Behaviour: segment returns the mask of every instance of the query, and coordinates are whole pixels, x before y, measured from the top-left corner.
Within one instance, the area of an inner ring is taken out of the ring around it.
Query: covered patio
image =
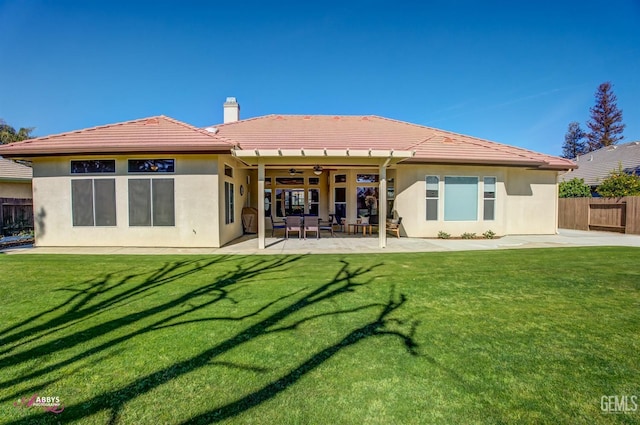
[[[349,233],[349,225],[354,225],[360,214],[354,204],[353,196],[346,197],[347,188],[357,182],[347,180],[355,171],[357,176],[363,175],[373,176],[364,187],[375,188],[379,198],[375,199],[378,220],[376,227],[378,248],[385,248],[387,243],[386,218],[390,212],[388,206],[388,169],[400,162],[414,156],[414,151],[377,150],[373,149],[364,150],[336,149],[252,149],[248,150],[234,149],[231,154],[251,169],[256,171],[256,184],[252,191],[257,197],[258,222],[257,237],[258,249],[262,250],[269,246],[267,240],[267,221],[272,217],[284,218],[290,212],[284,208],[276,209],[276,214],[270,209],[275,199],[270,196],[278,183],[285,184],[286,177],[277,177],[290,175],[304,187],[313,182],[318,185],[318,198],[312,211],[309,195],[304,190],[301,195],[306,197],[297,215],[316,215],[326,220],[335,215],[344,219],[344,231]],[[338,186],[345,189],[344,210],[340,215],[336,209],[337,202],[334,189]],[[357,174],[357,170],[362,170],[363,174]],[[319,199],[324,194],[325,199]]]

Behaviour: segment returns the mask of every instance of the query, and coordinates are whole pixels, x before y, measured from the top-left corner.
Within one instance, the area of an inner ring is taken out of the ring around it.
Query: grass
[[[607,415],[600,410],[602,395],[640,395],[640,248],[568,248],[504,251],[367,255],[264,256],[108,256],[22,255],[0,256],[2,302],[0,310],[0,423],[163,424],[202,423],[283,424],[353,424],[640,423],[640,411]],[[38,408],[14,407],[15,401],[35,395],[59,397],[65,410],[57,415]]]

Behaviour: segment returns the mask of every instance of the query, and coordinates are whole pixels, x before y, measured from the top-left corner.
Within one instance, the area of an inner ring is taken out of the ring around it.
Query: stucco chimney
[[[239,117],[240,111],[240,107],[235,97],[227,97],[227,98],[223,106],[224,113],[223,120],[224,123],[228,123],[237,121],[241,118]]]

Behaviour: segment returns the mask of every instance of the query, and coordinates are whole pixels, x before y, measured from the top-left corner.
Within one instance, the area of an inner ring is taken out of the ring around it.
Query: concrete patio
[[[335,237],[325,236],[319,239],[312,238],[306,239],[291,238],[287,240],[280,238],[266,238],[266,249],[258,251],[256,235],[246,235],[221,248],[155,248],[113,247],[19,247],[6,249],[0,252],[7,254],[199,254],[263,254],[330,254],[340,253],[351,254],[452,251],[532,248],[594,246],[621,246],[640,247],[640,235],[630,235],[604,232],[567,230],[562,228],[558,235],[511,235],[496,239],[454,240],[388,237],[386,249],[378,248],[378,238],[357,236],[347,237]]]

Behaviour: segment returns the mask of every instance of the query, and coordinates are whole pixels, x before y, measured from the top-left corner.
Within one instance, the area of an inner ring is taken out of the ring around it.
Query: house
[[[579,167],[560,176],[560,181],[568,181],[574,178],[584,179],[585,183],[591,187],[593,194],[599,184],[610,175],[611,171],[617,171],[620,167],[626,173],[640,175],[640,141],[634,141],[629,143],[609,146],[578,156],[575,160]]]
[[[252,207],[258,211],[258,247],[265,247],[265,231],[270,225],[269,216],[278,217],[294,214],[337,215],[352,223],[361,215],[379,219],[379,247],[386,246],[385,217],[402,217],[401,235],[411,237],[435,237],[440,230],[456,235],[466,232],[481,233],[489,229],[498,234],[554,234],[557,229],[557,175],[576,166],[569,160],[459,134],[376,116],[272,115],[240,120],[238,102],[230,97],[224,105],[224,123],[200,129],[165,116],[152,117],[33,139],[0,147],[0,155],[32,160],[35,211],[42,220],[36,220],[36,246],[118,246],[219,247],[243,235],[241,207]]]
[[[6,236],[23,231],[33,231],[32,185],[32,169],[24,165],[4,158],[0,158],[0,223],[2,223],[0,230],[0,235]]]

